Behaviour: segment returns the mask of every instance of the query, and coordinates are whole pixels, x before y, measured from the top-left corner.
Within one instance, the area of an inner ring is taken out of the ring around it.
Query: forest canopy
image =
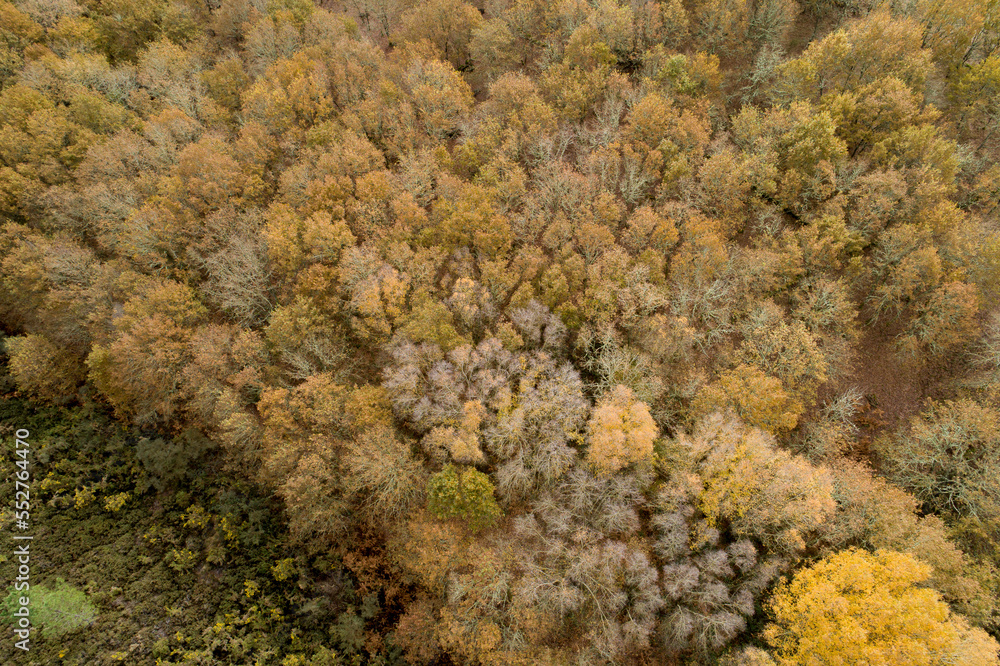
[[[0,0],[0,422],[6,467],[13,470],[13,433],[24,421],[43,434],[32,476],[51,549],[39,585],[51,618],[72,605],[76,622],[48,621],[31,664],[461,664],[1000,665],[1000,5],[994,0],[323,0]],[[12,525],[13,490],[3,490],[1,516]]]

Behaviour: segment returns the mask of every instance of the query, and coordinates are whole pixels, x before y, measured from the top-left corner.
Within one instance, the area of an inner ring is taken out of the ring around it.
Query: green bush
[[[91,624],[97,619],[97,611],[84,592],[75,588],[61,578],[57,578],[54,586],[32,585],[28,591],[16,591],[12,586],[0,613],[5,623],[9,622],[18,606],[20,597],[27,596],[29,600],[30,617],[33,625],[41,628],[41,633],[44,638],[55,638]]]

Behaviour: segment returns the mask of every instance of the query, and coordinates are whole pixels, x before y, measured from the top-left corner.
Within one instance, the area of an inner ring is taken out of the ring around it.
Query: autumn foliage
[[[661,0],[268,0],[0,0],[0,396],[93,415],[105,409],[128,431],[134,486],[96,468],[60,482],[64,437],[52,442],[52,510],[83,511],[98,495],[112,513],[134,502],[162,508],[165,493],[179,492],[176,531],[143,529],[148,544],[171,544],[153,563],[185,576],[226,577],[244,555],[275,584],[224,579],[248,605],[189,636],[161,626],[123,653],[70,652],[65,663],[456,664],[834,663],[995,664],[1000,622],[1000,232],[1000,11],[992,1]],[[247,537],[264,514],[281,526]]]
[[[961,618],[953,616],[934,590],[916,587],[930,572],[930,567],[907,555],[883,550],[872,553],[849,550],[834,555],[799,573],[786,585],[778,589],[769,606],[775,622],[765,629],[764,635],[775,650],[777,664],[797,664],[807,660],[838,661],[877,664],[988,663],[995,658],[998,648],[996,641],[980,629],[970,628]]]

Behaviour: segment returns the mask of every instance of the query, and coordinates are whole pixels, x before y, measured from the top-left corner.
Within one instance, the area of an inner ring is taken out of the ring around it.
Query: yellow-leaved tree
[[[72,397],[83,378],[84,369],[71,351],[56,345],[45,336],[38,334],[8,338],[5,343],[9,359],[9,369],[17,384],[18,388],[43,400],[51,401]]]
[[[645,404],[635,398],[632,390],[619,384],[600,401],[594,410],[588,424],[590,445],[586,457],[587,464],[599,475],[607,476],[633,463],[651,462],[653,458],[653,444],[658,434],[658,429]]]
[[[962,617],[953,614],[935,590],[916,586],[931,575],[932,567],[907,554],[884,550],[873,553],[852,549],[835,554],[800,572],[789,582],[779,588],[769,604],[774,621],[764,631],[765,638],[775,650],[776,662],[781,666],[808,664],[855,664],[904,666],[958,664],[973,666],[997,664],[998,643],[983,630],[970,627]]]
[[[741,364],[735,368],[722,373],[716,381],[701,389],[695,397],[691,407],[692,416],[698,418],[731,406],[745,423],[774,434],[794,429],[803,410],[802,404],[785,391],[780,380],[767,374],[755,366]]]

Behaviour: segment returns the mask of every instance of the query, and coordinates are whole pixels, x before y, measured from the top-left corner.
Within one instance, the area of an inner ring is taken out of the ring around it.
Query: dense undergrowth
[[[360,590],[357,577],[337,557],[306,557],[290,548],[280,506],[258,488],[211,463],[211,449],[202,446],[197,457],[184,452],[190,441],[121,426],[103,408],[89,401],[70,410],[35,405],[11,393],[7,375],[0,414],[6,439],[14,437],[12,427],[29,429],[37,477],[31,522],[31,590],[34,631],[28,654],[13,651],[12,640],[2,649],[7,658],[24,664],[171,663],[283,663],[298,664],[405,663],[390,643],[367,654],[368,634],[388,635],[393,609],[384,607],[385,591],[374,584]],[[70,586],[76,595],[56,595],[50,612],[41,607],[45,590],[61,591],[60,583]],[[3,502],[13,505],[13,490],[4,486]],[[3,564],[10,569],[13,559],[6,555]]]

